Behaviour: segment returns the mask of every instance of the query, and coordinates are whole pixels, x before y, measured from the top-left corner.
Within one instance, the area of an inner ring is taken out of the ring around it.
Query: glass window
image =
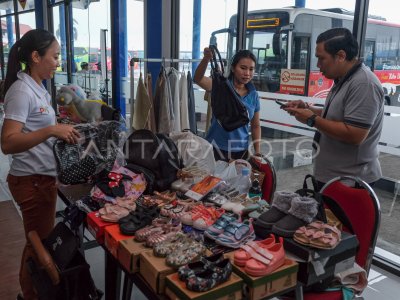
[[[16,41],[14,16],[11,15],[1,19],[3,29],[2,32],[3,49],[4,61],[4,73],[6,76],[8,61],[9,51]]]
[[[21,38],[24,34],[33,29],[36,28],[35,14],[34,11],[33,11],[26,13],[22,13],[18,15],[19,19],[19,26],[20,36]]]
[[[8,0],[10,1],[1,1],[0,6],[0,15],[4,15],[9,14],[14,12],[14,4],[12,0]]]
[[[62,85],[64,84],[68,84],[68,80],[66,67],[67,61],[67,53],[65,39],[66,35],[65,26],[60,26],[60,16],[64,21],[64,5],[63,4],[52,7],[53,24],[54,28],[54,33],[60,44],[61,49],[60,56],[60,65],[57,70],[54,78],[54,82],[56,86]]]
[[[92,99],[103,99],[107,104],[110,97],[111,99],[111,71],[112,67],[111,62],[110,13],[110,2],[106,0],[102,0],[97,2],[92,2],[87,6],[77,2],[72,2],[72,14],[73,30],[71,40],[73,51],[73,70],[74,70],[72,82],[81,86]],[[105,32],[106,48],[104,50],[106,53],[104,62],[101,57],[101,48],[100,44],[102,32]],[[107,70],[107,72],[102,72],[102,69]]]
[[[228,36],[228,31],[231,27],[230,23],[231,17],[237,13],[237,1],[233,0],[205,0],[201,1],[201,20],[199,26],[200,41],[198,41],[199,45],[198,49],[193,49],[193,37],[195,36],[193,26],[193,10],[194,0],[186,0],[180,2],[180,30],[179,34],[180,38],[180,58],[186,58],[201,59],[203,56],[203,49],[209,46],[212,38],[216,43],[223,59],[231,56],[226,52],[235,50],[236,40],[236,23],[233,29],[235,33]],[[195,84],[195,102],[197,117],[197,126],[199,131],[204,131],[206,124],[207,103],[204,99],[204,90],[200,89]],[[190,70],[194,74],[192,68],[196,68],[197,63],[191,64],[186,62],[180,64],[180,69]],[[211,69],[209,65],[205,75],[209,76]]]
[[[233,0],[203,0],[201,8],[200,37],[200,49],[196,49],[192,50],[193,38],[193,0],[181,1],[180,8],[180,49],[181,55],[187,57],[189,53],[192,53],[192,58],[194,58],[193,53],[200,50],[200,58],[203,58],[203,49],[210,45],[211,37],[215,37],[216,43],[223,59],[227,57],[228,45],[235,44],[235,40],[236,34],[232,35],[230,40],[228,41],[229,36],[228,36],[227,31],[231,29],[230,18],[237,13],[237,1]],[[236,23],[234,29],[236,32]],[[221,33],[217,33],[217,31],[221,31]]]
[[[129,16],[127,19],[127,50],[128,52],[126,65],[128,69],[127,76],[122,78],[121,77],[122,95],[126,99],[126,119],[130,120],[131,107],[128,99],[134,99],[137,95],[131,95],[130,80],[130,73],[131,69],[130,62],[132,58],[144,58],[144,5],[143,1],[129,0],[127,2],[127,11],[129,12]],[[137,88],[137,84],[141,71],[144,75],[145,62],[135,62],[133,66],[134,74],[134,91],[136,94]]]
[[[18,12],[21,12],[33,9],[35,8],[35,1],[33,0],[28,0],[26,1],[17,1],[17,4]]]
[[[385,109],[384,124],[380,140],[381,144],[380,149],[380,163],[382,168],[383,178],[380,182],[385,184],[380,184],[374,189],[379,198],[382,212],[381,226],[377,243],[378,248],[375,250],[375,254],[400,266],[400,250],[398,246],[400,243],[400,236],[398,233],[398,227],[400,215],[400,197],[397,197],[400,186],[399,182],[400,176],[398,171],[400,167],[400,151],[398,150],[400,145],[400,137],[397,131],[400,125],[400,120],[398,117],[400,113],[400,17],[398,13],[398,5],[388,0],[369,0],[369,12],[370,18],[367,24],[366,33],[366,40],[364,48],[364,60],[371,68],[381,82],[385,93],[385,98],[386,104]]]

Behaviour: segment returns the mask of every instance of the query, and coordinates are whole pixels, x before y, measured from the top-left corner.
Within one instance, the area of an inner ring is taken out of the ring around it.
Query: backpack
[[[27,262],[33,283],[40,299],[45,300],[51,300],[55,299],[62,300],[101,300],[102,292],[96,288],[90,272],[90,267],[85,258],[79,249],[79,239],[63,222],[59,222],[45,240],[42,242],[36,233],[37,239],[32,243],[36,243],[35,249],[43,249],[35,254],[39,256],[43,256],[47,253],[51,258],[54,265],[56,266],[54,270],[59,274],[60,281],[56,284],[53,283],[47,271],[32,258],[29,258]],[[39,244],[43,245],[40,247],[36,246]]]
[[[127,164],[131,164],[146,168],[154,174],[154,190],[161,192],[170,188],[171,183],[177,179],[177,172],[182,166],[182,162],[179,156],[178,149],[172,140],[166,134],[155,134],[149,130],[141,129],[131,133],[126,142],[124,148],[126,152],[126,160]]]

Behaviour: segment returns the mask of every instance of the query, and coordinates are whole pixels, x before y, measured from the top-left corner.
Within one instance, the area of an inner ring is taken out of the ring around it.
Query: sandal
[[[269,248],[264,250],[268,252],[270,259],[263,255],[258,252],[255,255],[251,252],[252,258],[247,261],[244,268],[246,273],[252,276],[257,277],[264,276],[271,273],[280,267],[285,263],[285,252],[283,246],[283,239],[281,236],[278,243],[276,243]]]
[[[308,246],[321,249],[331,249],[335,248],[340,241],[341,236],[341,232],[334,226],[329,225],[320,221],[315,221],[305,226],[303,226],[297,229],[293,237],[294,240],[299,243]]]
[[[210,226],[225,212],[222,208],[216,209],[213,207],[206,207],[200,214],[192,217],[193,221],[193,228],[203,231],[207,229]]]
[[[163,230],[157,232],[153,234],[153,233],[148,236],[146,240],[145,246],[151,248],[156,244],[160,243],[167,239],[171,236],[175,236],[177,232],[180,232],[182,228],[182,225],[180,221],[175,219],[176,220],[173,220],[168,224],[163,225],[161,229]]]
[[[232,272],[232,265],[229,259],[227,258],[214,265],[213,268],[209,268],[205,269],[201,272],[187,278],[186,282],[186,286],[189,290],[197,292],[205,292],[212,289],[218,285],[228,280]]]
[[[193,240],[189,241],[182,246],[173,250],[166,258],[166,264],[176,269],[182,266],[190,263],[199,259],[206,251],[206,247],[202,244]]]
[[[202,256],[199,261],[194,262],[183,266],[179,268],[178,272],[178,276],[180,280],[184,281],[188,279],[190,277],[196,275],[196,273],[199,273],[207,269],[213,268],[216,264],[220,263],[224,258],[223,254],[222,253],[218,253],[210,256]]]
[[[166,218],[157,218],[152,221],[152,224],[145,227],[136,231],[135,236],[135,240],[139,242],[144,242],[150,235],[158,233],[163,231],[163,230],[162,226],[166,225],[170,220]]]
[[[104,208],[100,209],[99,212],[100,218],[104,221],[108,222],[117,223],[120,219],[129,215],[129,210],[123,207],[117,205],[107,204],[106,204]]]
[[[293,239],[297,242],[304,245],[309,246],[310,244],[310,240],[315,233],[315,232],[321,230],[322,228],[322,224],[324,223],[316,221],[309,224],[308,225],[299,227],[295,232],[294,236],[293,234]]]
[[[217,244],[232,248],[238,248],[242,245],[251,240],[255,239],[254,229],[252,225],[252,218],[242,223],[238,222],[232,222],[225,228],[224,232],[219,235],[215,240]]]
[[[116,198],[116,205],[120,206],[121,207],[125,208],[130,211],[134,211],[136,208],[136,202],[137,201],[126,198]]]
[[[310,240],[309,246],[320,249],[332,249],[336,247],[340,241],[341,239],[341,233],[336,227],[326,224],[324,224],[321,230],[315,232]]]
[[[126,235],[135,235],[136,231],[146,226],[151,224],[153,220],[159,216],[159,210],[157,206],[153,206],[146,209],[141,210],[137,210],[129,214],[129,218],[124,219],[123,222],[119,222],[121,232]]]
[[[253,257],[250,252],[253,251],[257,252],[264,256],[265,258],[270,259],[271,259],[271,257],[265,250],[275,245],[275,237],[273,234],[269,234],[271,235],[267,238],[263,240],[259,241],[250,241],[244,245],[239,248],[242,248],[234,252],[234,264],[240,267],[244,267],[247,261]],[[249,247],[251,251],[247,251],[249,250]]]
[[[167,239],[160,243],[154,245],[153,250],[154,255],[158,257],[164,257],[168,255],[173,249],[181,247],[184,244],[189,240],[191,240],[183,233],[179,232],[174,235],[168,237]]]
[[[210,226],[207,229],[204,233],[205,236],[213,240],[217,238],[219,234],[223,233],[225,229],[231,222],[240,221],[235,215],[228,213],[224,213]]]

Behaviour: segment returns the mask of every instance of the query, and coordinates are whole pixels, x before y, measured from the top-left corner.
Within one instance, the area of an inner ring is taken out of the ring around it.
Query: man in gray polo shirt
[[[319,183],[319,189],[325,183],[336,177],[345,175],[356,176],[371,184],[377,181],[382,175],[378,158],[379,152],[377,147],[382,129],[384,108],[384,94],[381,84],[372,71],[357,59],[358,49],[358,43],[348,29],[342,28],[333,28],[319,35],[317,39],[316,54],[319,69],[326,78],[333,79],[335,83],[328,95],[323,109],[312,107],[300,100],[290,102],[284,109],[294,116],[299,121],[317,129],[314,139],[317,150],[314,165],[314,175]]]

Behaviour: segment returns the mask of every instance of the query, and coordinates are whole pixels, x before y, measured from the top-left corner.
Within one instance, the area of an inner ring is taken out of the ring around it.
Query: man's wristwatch
[[[315,122],[315,120],[317,116],[318,115],[314,114],[313,115],[309,117],[306,121],[306,124],[311,127],[314,127],[315,125],[316,120]]]

